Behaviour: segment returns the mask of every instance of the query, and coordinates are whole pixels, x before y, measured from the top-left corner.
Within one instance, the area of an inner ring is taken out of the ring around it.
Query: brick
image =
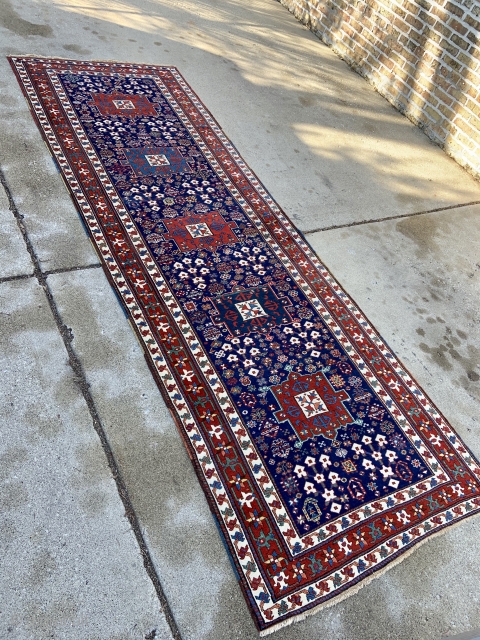
[[[435,68],[431,65],[426,64],[422,60],[417,67],[417,76],[421,84],[424,84],[428,82],[430,87],[431,79],[435,74]]]
[[[455,120],[454,123],[458,129],[460,129],[467,137],[460,135],[458,137],[464,144],[470,147],[472,140],[479,136],[478,131],[476,131],[466,122],[462,119],[458,118],[458,120]]]
[[[424,111],[430,118],[436,122],[437,122],[442,119],[442,115],[431,107],[432,106],[426,106],[424,110]]]
[[[469,53],[472,57],[477,59],[480,60],[480,47],[472,47],[469,49]]]
[[[456,99],[457,102],[461,102],[460,101],[463,95],[463,92],[460,90],[454,87],[451,87],[448,92],[452,97]]]
[[[421,31],[423,27],[423,25],[422,21],[411,15],[407,15],[406,19],[405,19],[407,23],[411,25],[416,31]]]
[[[468,68],[464,68],[460,73],[461,78],[467,82],[471,82],[477,85],[477,86],[480,85],[480,73],[473,71],[472,70]]]
[[[342,27],[342,32],[347,35],[350,39],[355,39],[356,34],[355,30],[348,25],[345,25],[345,23]]]
[[[407,43],[406,48],[410,51],[411,51],[415,58],[417,58],[417,53],[418,45],[416,41],[411,39],[409,39]]]
[[[413,90],[420,95],[426,100],[428,101],[430,97],[431,90],[430,83],[426,82],[423,78],[419,77],[415,77],[414,82],[412,86]]]
[[[390,23],[392,22],[394,18],[394,14],[392,11],[382,8],[380,8],[379,12],[380,12],[387,22]]]
[[[431,4],[428,0],[417,0],[417,4],[421,7],[427,11],[430,11],[432,5]]]
[[[435,86],[439,87],[445,91],[447,91],[451,87],[451,83],[445,78],[440,74],[437,72],[433,78],[432,76],[432,82],[433,82]]]
[[[426,51],[428,51],[432,55],[439,58],[443,50],[439,43],[434,41],[430,39],[426,44],[425,47]]]
[[[449,53],[453,56],[454,56],[455,58],[459,51],[459,48],[455,46],[449,41],[444,39],[440,44],[443,50]]]
[[[458,141],[468,149],[473,150],[475,147],[475,143],[472,139],[469,133],[459,132],[456,137]]]
[[[461,35],[465,35],[468,31],[468,28],[464,25],[454,18],[453,18],[449,20],[448,25],[449,26],[455,31]]]
[[[453,69],[460,70],[462,67],[461,63],[454,59],[449,56],[445,55],[444,58],[444,63],[449,66]]]
[[[444,91],[434,84],[433,85],[433,95],[442,103],[447,107],[451,106],[453,103],[453,97],[444,92]]]
[[[441,34],[447,38],[448,38],[452,35],[452,31],[444,24],[440,21],[437,21],[434,26],[433,29]]]
[[[388,55],[382,54],[378,57],[379,62],[391,71],[394,67],[395,66],[393,62],[394,61],[391,61]]]
[[[467,39],[476,46],[480,44],[480,34],[478,33],[471,32],[467,35]]]
[[[423,31],[429,30],[430,27],[436,22],[436,18],[434,16],[424,12],[422,12],[418,15],[418,19],[422,21],[422,22],[425,26]]]
[[[459,86],[462,80],[462,76],[456,71],[452,69],[451,69],[448,77],[452,85]]]
[[[368,54],[372,54],[375,58],[378,54],[378,51],[375,46],[366,40],[365,41],[362,37],[362,47]],[[359,36],[357,36],[357,41],[359,38]]]
[[[403,0],[402,2],[402,6],[404,7],[406,11],[414,15],[418,14],[419,8],[418,4],[414,4],[410,2]]]
[[[435,6],[431,9],[431,13],[436,16],[437,16],[442,20],[446,19],[448,17],[448,13],[446,11],[444,7],[436,6]]]
[[[414,40],[417,44],[417,46],[421,47],[423,49],[428,41],[428,37],[424,35],[417,33],[412,29],[409,33],[409,35],[413,41]]]
[[[429,38],[430,38],[430,41],[437,43],[439,43],[442,39],[442,35],[441,33],[437,31],[431,30]]]
[[[453,3],[454,2],[447,2],[444,7],[446,11],[459,17],[463,16],[464,12],[458,5]]]
[[[383,40],[385,35],[385,29],[382,29],[378,27],[372,27],[372,32],[375,37],[378,41],[380,46],[384,44]]]
[[[416,67],[408,62],[409,61],[406,61],[403,66],[403,69],[406,74],[412,76],[412,77],[415,76],[416,72]]]
[[[454,106],[454,110],[458,116],[463,118],[466,122],[471,116],[471,112],[468,110],[462,105],[458,103]]]
[[[462,145],[456,140],[454,139],[451,139],[447,140],[444,147],[445,151],[449,152],[453,157],[454,155],[454,158],[457,153],[462,153],[463,151]]]
[[[479,87],[471,86],[467,89],[466,94],[474,100],[480,103],[480,92],[478,88]]]
[[[440,112],[441,112],[443,116],[449,120],[454,117],[454,111],[450,108],[445,105],[441,104],[437,107]]]
[[[461,53],[457,55],[457,60],[463,64],[467,67],[471,64],[472,61],[470,56],[462,52]]]
[[[410,102],[412,102],[418,106],[419,106],[422,110],[425,105],[425,99],[419,95],[415,93],[413,93],[410,97]]]
[[[414,74],[410,75],[405,79],[406,84],[410,87],[413,88],[416,86],[416,78]]]
[[[465,21],[468,25],[477,30],[480,30],[480,21],[476,20],[472,17],[468,15],[467,15],[465,19]]]
[[[468,100],[466,104],[466,106],[477,118],[480,117],[480,104],[477,103],[472,100]]]
[[[407,95],[409,90],[403,79],[398,78],[393,84],[393,88],[395,88],[397,92],[403,94]]]
[[[408,32],[410,30],[410,26],[406,23],[404,19],[396,17],[393,21],[393,26],[399,30],[404,33]]]
[[[446,132],[443,126],[442,127],[442,122],[439,123],[435,125],[429,124],[429,130],[433,135],[434,133],[433,138],[438,141],[443,142],[446,136]]]
[[[451,40],[461,48],[466,51],[470,46],[468,42],[459,36],[455,34],[451,36]]]
[[[371,43],[375,46],[377,45],[377,39],[374,37],[372,33],[366,30],[364,30],[363,33],[364,37]]]

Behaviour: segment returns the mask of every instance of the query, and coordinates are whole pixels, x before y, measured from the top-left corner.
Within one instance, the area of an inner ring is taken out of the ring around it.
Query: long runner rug
[[[261,185],[176,68],[24,57],[9,58],[38,125],[61,171],[112,283],[123,301],[159,386],[174,415],[206,495],[220,525],[251,612],[262,635],[346,597],[401,559],[416,545],[480,509],[480,465]]]

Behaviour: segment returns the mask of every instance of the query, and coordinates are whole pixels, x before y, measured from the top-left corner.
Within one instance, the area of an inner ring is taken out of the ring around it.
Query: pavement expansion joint
[[[34,274],[28,277],[36,277],[46,296],[58,330],[62,338],[75,379],[84,398],[93,421],[93,426],[98,435],[119,494],[125,509],[125,513],[137,541],[146,571],[152,582],[174,640],[182,640],[178,627],[165,594],[141,529],[140,524],[128,494],[127,488],[121,474],[92,396],[89,387],[81,362],[72,345],[74,337],[71,329],[62,320],[52,293],[47,283],[47,276],[49,272],[42,272],[40,262],[23,222],[23,217],[18,210],[4,174],[0,167],[0,182],[4,189],[9,203],[9,207],[16,220],[34,267]],[[95,264],[82,268],[94,268],[102,266]],[[77,268],[54,271],[59,272],[77,270]]]
[[[422,215],[439,212],[480,204],[480,200],[464,203],[456,204],[427,210],[418,212],[396,215],[373,219],[352,222],[350,223],[338,225],[333,225],[325,227],[321,227],[301,232],[305,236],[320,232],[370,224],[399,219],[409,218]]]
[[[94,264],[69,267],[64,268],[60,268],[49,270],[43,272],[44,276],[54,275],[78,271],[100,268],[103,266],[99,263],[94,263]]]
[[[46,277],[53,275],[92,269],[101,268],[102,265],[99,263],[94,264],[78,266],[63,268],[59,268],[42,272],[43,276]],[[31,273],[29,274],[22,274],[0,277],[0,284],[7,282],[13,281],[24,280],[36,277],[36,273]]]
[[[26,280],[34,277],[36,276],[32,273],[33,274],[22,274],[3,277],[0,278],[0,284],[7,282],[21,280]]]

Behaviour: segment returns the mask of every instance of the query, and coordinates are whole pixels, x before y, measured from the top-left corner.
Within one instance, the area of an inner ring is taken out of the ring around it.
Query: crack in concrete
[[[23,221],[24,216],[20,213],[16,205],[4,174],[0,167],[0,181],[6,194],[9,204],[9,208],[15,218],[34,267],[34,275],[27,276],[11,277],[15,279],[35,277],[43,289],[59,332],[61,336],[69,358],[69,362],[92,419],[94,428],[98,435],[107,460],[108,465],[116,484],[118,493],[125,509],[125,514],[128,519],[139,546],[145,568],[153,584],[162,609],[174,640],[182,640],[179,630],[162,586],[140,526],[139,521],[128,494],[127,488],[120,472],[92,396],[89,387],[81,362],[72,345],[73,335],[70,327],[66,326],[61,317],[52,293],[47,284],[47,276],[54,273],[101,267],[101,263],[84,267],[42,272],[39,259],[36,254]]]
[[[464,207],[480,204],[480,201],[473,201],[471,202],[458,204],[407,214],[401,214],[393,216],[389,216],[375,219],[353,222],[341,225],[333,225],[326,227],[321,227],[311,230],[301,232],[304,236],[319,232],[334,230],[375,223],[407,218],[438,212]]]

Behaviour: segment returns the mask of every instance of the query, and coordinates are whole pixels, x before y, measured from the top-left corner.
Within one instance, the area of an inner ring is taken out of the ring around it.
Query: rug
[[[480,509],[480,465],[272,199],[176,68],[103,62],[86,62],[28,57],[9,58],[38,125],[62,173],[112,283],[125,306],[165,400],[171,408],[210,505],[217,518],[247,603],[262,636],[352,594],[367,582],[405,557],[417,545]]]

